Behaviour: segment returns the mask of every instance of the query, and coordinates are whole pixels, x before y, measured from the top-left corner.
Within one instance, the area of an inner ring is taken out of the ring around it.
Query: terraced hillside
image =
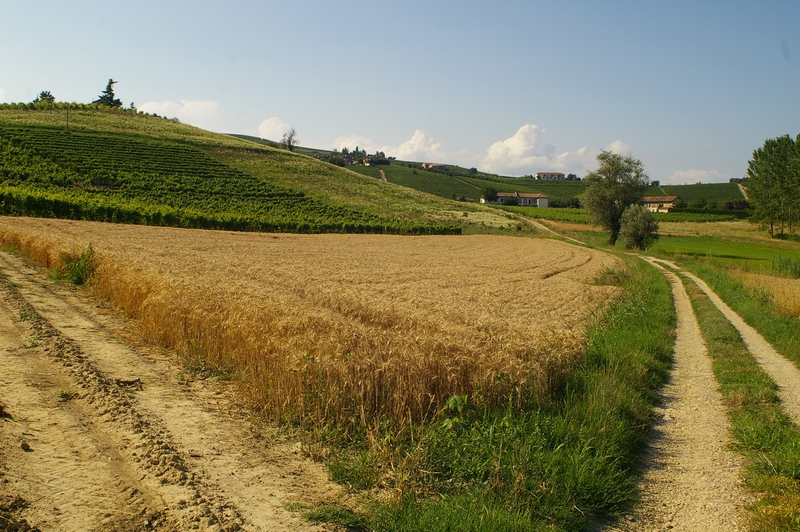
[[[417,234],[455,234],[468,226],[473,233],[485,228],[515,230],[519,221],[514,217],[473,206],[474,217],[464,216],[462,205],[367,177],[303,156],[203,130],[158,117],[118,111],[70,109],[68,130],[65,109],[46,110],[0,110],[0,213],[196,228],[289,232],[327,232]]]

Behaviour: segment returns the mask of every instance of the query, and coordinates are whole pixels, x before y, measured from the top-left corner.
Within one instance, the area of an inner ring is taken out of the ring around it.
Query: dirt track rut
[[[681,281],[674,273],[663,270],[672,287],[678,320],[673,370],[669,382],[661,392],[660,418],[651,431],[648,448],[644,460],[646,464],[640,481],[641,499],[634,511],[610,530],[633,531],[730,531],[742,529],[742,507],[745,503],[739,474],[742,458],[728,449],[731,439],[727,417],[703,339],[688,296]]]
[[[231,407],[230,387],[212,380],[186,380],[170,355],[137,343],[129,325],[66,288],[43,280],[40,272],[25,265],[20,258],[1,253],[0,262],[0,402],[8,415],[0,419],[0,514],[44,531],[131,530],[207,530],[211,531],[262,530],[323,530],[302,520],[284,508],[289,503],[308,505],[335,501],[341,490],[328,481],[323,467],[302,458],[299,446],[266,429],[260,430]]]
[[[783,410],[793,419],[796,424],[800,425],[800,370],[792,363],[777,352],[754,328],[749,325],[735,312],[702,280],[690,273],[680,269],[674,263],[664,260],[657,261],[665,264],[689,278],[708,296],[711,301],[730,322],[736,327],[749,350],[757,362],[770,376],[777,384]]]

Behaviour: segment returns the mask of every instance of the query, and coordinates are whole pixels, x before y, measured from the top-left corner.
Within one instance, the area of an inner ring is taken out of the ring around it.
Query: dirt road
[[[736,313],[702,280],[690,273],[680,269],[674,263],[664,260],[657,261],[665,264],[689,278],[708,296],[711,301],[720,311],[736,328],[756,361],[770,376],[776,383],[778,387],[778,395],[781,401],[783,410],[791,417],[796,424],[800,425],[800,370],[791,362],[778,353],[756,330],[748,324]]]
[[[27,266],[21,258],[0,252],[0,404],[5,413],[0,419],[0,518],[8,530],[75,531],[292,530],[320,530],[285,509],[287,504],[313,505],[338,499],[341,488],[329,482],[322,466],[302,458],[299,445],[244,418],[233,402],[231,386],[213,379],[187,379],[171,355],[139,343],[132,323],[71,289],[45,279],[39,270]]]
[[[672,286],[678,320],[673,369],[669,383],[661,391],[660,418],[651,431],[648,448],[644,458],[645,465],[640,482],[641,499],[635,510],[611,530],[632,531],[674,530],[679,531],[726,531],[741,530],[743,525],[741,510],[746,500],[742,492],[740,478],[741,457],[728,449],[731,439],[727,417],[701,333],[688,296],[678,276],[671,272],[663,270]]]
[[[624,519],[617,530],[739,530],[743,527],[741,509],[749,497],[740,489],[738,478],[741,458],[725,449],[730,442],[726,418],[703,340],[687,296],[677,272],[694,282],[736,328],[756,361],[778,385],[778,393],[784,409],[796,423],[800,423],[800,371],[779,353],[757,332],[716,295],[705,282],[667,260],[644,258],[663,271],[672,285],[679,324],[675,355],[675,366],[670,382],[662,392],[662,417],[653,430],[641,480],[642,500],[628,519]]]

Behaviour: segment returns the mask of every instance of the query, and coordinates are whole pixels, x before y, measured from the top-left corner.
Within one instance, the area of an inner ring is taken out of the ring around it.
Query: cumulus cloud
[[[428,162],[439,162],[444,160],[445,154],[441,150],[442,144],[435,141],[429,137],[421,130],[416,130],[410,139],[402,143],[399,147],[395,148],[387,147],[381,151],[403,160],[424,160]]]
[[[728,182],[731,176],[722,173],[715,170],[703,170],[691,169],[683,171],[677,171],[662,181],[662,184],[671,184],[675,185],[682,184],[711,183]]]
[[[515,174],[534,173],[540,171],[558,171],[581,174],[594,164],[596,153],[591,151],[585,146],[575,151],[557,151],[556,147],[542,142],[544,130],[534,124],[525,124],[511,137],[494,143],[489,147],[481,162],[480,169],[491,172],[502,174]]]
[[[631,151],[629,145],[620,140],[616,140],[608,145],[605,149],[607,151],[618,154],[618,155],[627,156],[631,155]]]
[[[267,139],[275,141],[282,139],[284,133],[292,127],[277,116],[273,116],[273,117],[266,119],[259,124],[258,128],[259,136],[263,139]]]
[[[549,165],[549,159],[546,155],[539,153],[539,144],[541,129],[535,124],[525,124],[511,137],[494,143],[489,147],[482,163],[482,169],[493,172],[504,173],[541,166]]]
[[[345,147],[353,151],[357,147],[361,150],[365,150],[370,153],[378,151],[378,149],[373,141],[366,137],[356,134],[351,134],[353,135],[339,137],[332,142],[330,146],[331,149],[340,150]],[[394,156],[394,154],[390,152],[386,154],[389,155]]]
[[[142,104],[137,107],[141,112],[152,113],[168,117],[175,117],[183,122],[200,127],[207,126],[215,117],[220,110],[220,106],[216,101],[208,100],[182,100],[179,102],[169,101],[155,102],[149,101]]]
[[[436,141],[421,130],[416,130],[410,139],[403,142],[398,146],[379,146],[367,137],[355,134],[338,138],[330,145],[334,149],[345,147],[352,150],[357,147],[370,153],[381,151],[388,156],[404,160],[409,160],[429,162],[446,162],[447,155],[442,150],[442,143]]]

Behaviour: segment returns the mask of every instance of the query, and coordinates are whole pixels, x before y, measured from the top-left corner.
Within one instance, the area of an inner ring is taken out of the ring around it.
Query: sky
[[[29,102],[46,89],[60,101],[92,102],[114,78],[116,96],[127,105],[217,132],[247,134],[277,141],[293,126],[302,145],[323,149],[360,148],[405,160],[456,164],[515,177],[550,170],[583,175],[597,167],[596,155],[604,149],[641,159],[650,178],[668,184],[724,182],[744,176],[751,153],[769,138],[800,133],[800,3],[796,1],[521,1],[281,1],[80,1],[0,0],[0,102]]]

